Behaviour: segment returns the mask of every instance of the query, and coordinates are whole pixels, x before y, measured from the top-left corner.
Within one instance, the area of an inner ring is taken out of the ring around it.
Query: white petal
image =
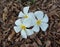
[[[16,33],[20,32],[21,30],[21,28],[17,26],[14,26],[14,29]]]
[[[41,20],[43,18],[44,14],[42,11],[37,11],[34,13],[37,18]]]
[[[39,30],[39,26],[36,25],[31,29],[35,32],[39,32],[40,28]]]
[[[48,20],[48,17],[46,13],[44,17],[42,20],[44,22],[48,22],[49,18]]]
[[[48,29],[48,24],[46,23],[42,23],[40,26],[42,30],[42,31],[46,31],[47,27]]]
[[[33,12],[29,12],[28,15],[30,18],[35,18],[34,15],[34,13]]]
[[[33,19],[31,20],[32,24],[30,25],[34,26],[36,23],[36,19]]]
[[[25,30],[22,30],[21,33],[22,38],[27,38],[27,35]]]
[[[29,13],[28,14],[28,15],[31,20],[32,26],[35,24],[36,20],[34,15],[35,14],[31,12]]]
[[[20,12],[18,16],[19,17],[23,17],[24,16],[23,12]]]
[[[21,19],[19,19],[15,21],[15,24],[18,25],[22,24],[21,21]]]
[[[30,19],[25,19],[24,18],[23,23],[26,27],[31,27],[32,26],[31,22],[32,23]]]
[[[29,9],[29,6],[25,7],[24,6],[23,11],[26,15],[27,14]]]
[[[26,29],[26,34],[29,36],[33,34],[34,34],[33,30],[30,29]]]

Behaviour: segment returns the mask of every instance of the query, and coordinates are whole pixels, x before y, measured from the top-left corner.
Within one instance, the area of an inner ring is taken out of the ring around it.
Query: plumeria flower
[[[23,12],[21,11],[18,16],[18,17],[26,19],[30,18],[32,13],[30,12],[29,14],[28,10],[29,12],[29,6],[23,8]]]
[[[35,17],[34,16],[33,12],[28,12],[29,10],[29,6],[23,8],[23,12],[21,11],[18,16],[18,17],[22,18],[22,19],[26,24],[27,25],[28,23],[28,26],[33,26],[33,22]]]
[[[14,29],[16,33],[21,32],[22,39],[23,38],[27,38],[27,36],[29,36],[33,34],[34,34],[33,30],[29,29],[28,30],[29,26],[24,24],[27,24],[20,19],[19,19],[15,21],[16,26],[14,26]],[[28,28],[27,29],[27,27],[28,27]]]
[[[47,27],[48,29],[48,23],[47,25],[48,19],[48,18],[47,14],[43,15],[45,14],[41,11],[36,11],[34,14],[36,18],[35,17],[34,23],[34,27],[32,29],[33,31],[38,32],[39,32],[39,31],[41,27],[42,31],[46,31]]]

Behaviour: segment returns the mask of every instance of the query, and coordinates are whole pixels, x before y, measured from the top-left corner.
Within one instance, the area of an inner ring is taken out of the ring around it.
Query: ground
[[[60,0],[36,0],[32,2],[33,1],[27,0],[0,0],[0,47],[60,47]],[[26,6],[30,6],[30,10],[29,11],[35,12],[36,10],[40,10],[47,14],[49,18],[49,23],[48,21],[49,26],[47,30],[44,32],[42,30],[38,33],[36,33],[26,39],[21,38],[20,33],[15,33],[14,28],[13,30],[15,20],[18,18],[18,15],[21,10],[22,12],[23,7],[25,7]]]

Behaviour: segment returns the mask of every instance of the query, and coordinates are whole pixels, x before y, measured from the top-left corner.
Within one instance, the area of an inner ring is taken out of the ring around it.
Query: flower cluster
[[[46,31],[47,27],[48,29],[48,23],[47,25],[48,19],[48,18],[47,14],[45,14],[41,11],[37,11],[33,13],[34,12],[29,12],[29,6],[26,7],[25,8],[24,6],[23,11],[20,12],[18,16],[20,18],[16,20],[15,23],[16,26],[14,26],[14,29],[16,33],[21,32],[22,39],[23,38],[27,38],[27,36],[29,36],[33,34],[35,33],[33,32],[39,32],[41,27],[42,31]],[[34,28],[29,28],[32,27]]]

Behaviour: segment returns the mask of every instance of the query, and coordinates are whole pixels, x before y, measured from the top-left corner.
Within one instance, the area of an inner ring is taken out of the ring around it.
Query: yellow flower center
[[[41,23],[41,20],[37,20],[36,23],[38,25],[42,24]]]
[[[26,26],[22,24],[21,26],[20,26],[22,30],[25,30],[26,28]]]
[[[25,14],[24,18],[28,18],[27,14],[26,16]]]

